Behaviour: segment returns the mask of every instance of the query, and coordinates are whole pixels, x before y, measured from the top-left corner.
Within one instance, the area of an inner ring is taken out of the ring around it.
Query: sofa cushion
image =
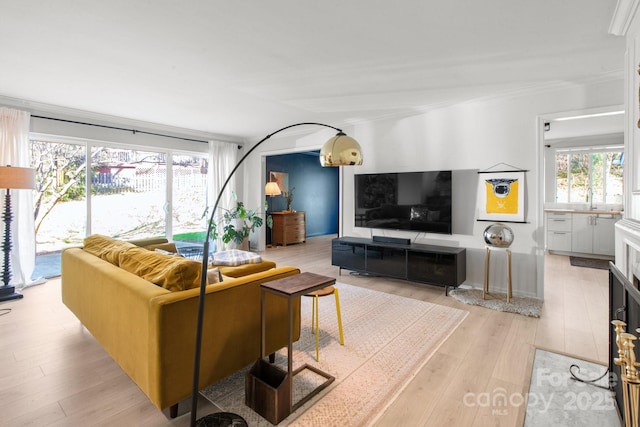
[[[166,255],[153,251],[138,247],[134,247],[120,254],[119,261],[119,266],[123,269],[153,283],[171,291],[178,291],[199,287],[202,264],[196,261],[181,257]]]
[[[213,255],[213,264],[220,266],[237,266],[245,264],[256,264],[262,262],[262,258],[258,255],[254,253],[235,249],[230,250],[217,252]]]
[[[223,276],[227,276],[236,278],[246,276],[252,274],[269,270],[276,267],[276,263],[272,261],[263,259],[263,261],[259,263],[255,264],[246,264],[238,266],[218,266]]]
[[[97,234],[85,237],[83,249],[91,254],[100,258],[117,266],[119,266],[119,255],[123,252],[136,247],[134,244],[112,238],[108,236]]]

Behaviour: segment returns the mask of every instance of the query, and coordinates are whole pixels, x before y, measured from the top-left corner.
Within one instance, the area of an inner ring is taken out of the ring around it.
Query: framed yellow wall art
[[[478,199],[478,221],[485,221],[516,222],[525,222],[525,208],[524,204],[525,186],[525,171],[517,171],[483,172],[479,172]]]

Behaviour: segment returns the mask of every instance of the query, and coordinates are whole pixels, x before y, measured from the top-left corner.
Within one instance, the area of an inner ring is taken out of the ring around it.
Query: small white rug
[[[320,298],[320,362],[315,361],[315,338],[310,329],[311,317],[311,298],[302,297],[302,327],[300,340],[294,344],[293,369],[307,363],[337,378],[332,384],[284,420],[278,425],[313,426],[359,426],[371,424],[378,418],[440,346],[462,322],[469,312],[349,285],[338,283],[342,313],[345,345],[340,346],[334,297]],[[222,410],[239,414],[252,426],[266,427],[272,425],[245,405],[244,384],[247,368],[202,391],[203,395]],[[276,364],[286,370],[286,348],[277,353]],[[296,383],[305,381],[304,375],[294,376],[294,391],[299,387]]]
[[[529,392],[527,398],[527,406],[524,427],[537,427],[560,426],[566,427],[579,426],[617,427],[621,426],[613,395],[611,391],[571,379],[570,367],[575,364],[579,367],[579,372],[574,368],[573,373],[583,380],[596,379],[606,372],[606,366],[542,350],[536,349],[531,381]],[[594,383],[607,387],[609,378],[605,377]]]
[[[509,303],[506,302],[506,294],[502,294],[492,293],[488,295],[486,301],[482,296],[482,290],[480,289],[458,287],[450,291],[449,295],[461,302],[472,305],[476,305],[498,311],[516,313],[531,317],[539,318],[543,304],[541,300],[527,297],[519,297],[515,296],[511,298]]]

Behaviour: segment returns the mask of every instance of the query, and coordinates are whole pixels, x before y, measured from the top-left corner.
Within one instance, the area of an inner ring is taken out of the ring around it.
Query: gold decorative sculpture
[[[623,392],[624,410],[625,427],[638,427],[640,399],[640,379],[638,376],[638,368],[640,363],[636,361],[635,348],[634,341],[638,338],[632,334],[625,332],[626,323],[619,320],[613,320],[611,323],[615,326],[616,338],[616,344],[618,348],[618,357],[614,359],[614,363],[621,367],[621,375]],[[635,331],[640,334],[640,328]]]

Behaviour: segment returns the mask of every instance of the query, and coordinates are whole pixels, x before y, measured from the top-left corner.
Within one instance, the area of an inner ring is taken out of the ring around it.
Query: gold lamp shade
[[[338,134],[327,141],[323,146],[320,152],[320,162],[322,167],[341,166],[352,166],[362,165],[363,160],[361,148],[357,141],[340,131]]]
[[[277,183],[275,182],[268,182],[265,187],[265,195],[270,196],[278,196],[282,194],[280,189]]]

